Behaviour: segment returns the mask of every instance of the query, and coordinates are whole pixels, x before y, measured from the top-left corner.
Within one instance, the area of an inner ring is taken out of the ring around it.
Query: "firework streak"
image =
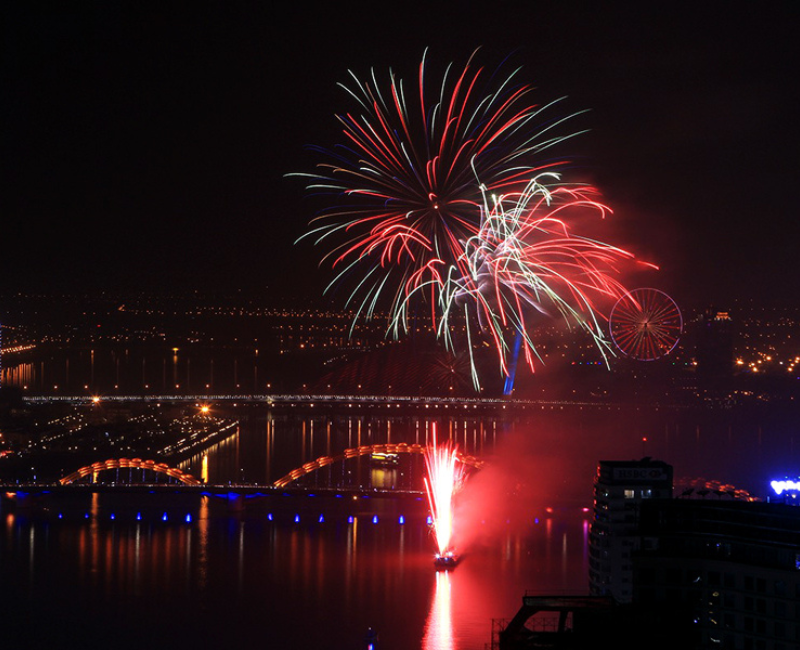
[[[457,448],[449,441],[442,445],[437,445],[436,434],[434,429],[432,444],[427,447],[425,454],[426,467],[428,475],[425,479],[425,485],[428,498],[439,555],[444,556],[448,551],[452,551],[451,544],[453,520],[453,498],[455,494],[462,486],[466,476],[466,467],[457,460]]]
[[[486,340],[496,347],[501,374],[508,376],[514,339],[522,338],[522,350],[531,369],[537,354],[527,328],[533,314],[561,317],[588,332],[605,355],[609,348],[597,321],[596,302],[602,295],[614,300],[626,293],[615,279],[618,263],[633,258],[628,252],[570,233],[569,221],[587,213],[602,217],[609,212],[590,187],[564,185],[558,169],[567,162],[544,159],[544,151],[578,134],[559,135],[563,123],[577,115],[545,120],[543,113],[556,102],[541,106],[530,103],[531,87],[516,82],[517,69],[507,76],[473,67],[474,53],[461,72],[448,65],[434,93],[428,89],[427,63],[424,55],[411,93],[390,70],[388,87],[382,90],[374,71],[366,82],[352,75],[352,86],[341,85],[358,105],[358,111],[338,116],[345,142],[332,151],[319,149],[327,159],[316,174],[292,174],[309,178],[308,192],[335,196],[312,222],[304,237],[329,248],[322,260],[336,271],[328,289],[338,285],[350,291],[346,306],[355,310],[354,323],[388,308],[387,333],[398,339],[412,328],[409,321],[423,316],[452,351],[455,345],[469,350],[475,388],[480,385],[472,350]],[[455,343],[452,331],[466,332],[466,340]],[[454,313],[466,319],[466,327],[454,323]]]
[[[570,220],[593,212],[602,218],[610,209],[598,201],[595,189],[587,187],[548,186],[544,181],[558,178],[557,174],[550,173],[534,178],[522,193],[493,198],[493,205],[485,201],[479,232],[465,242],[460,268],[448,278],[440,294],[442,301],[438,334],[453,348],[451,320],[452,312],[463,312],[469,347],[478,334],[488,334],[494,343],[503,375],[510,376],[509,366],[519,348],[512,343],[520,341],[528,365],[532,368],[539,357],[529,332],[542,317],[559,318],[569,326],[581,328],[588,333],[604,357],[611,352],[610,344],[598,319],[600,313],[627,292],[618,278],[621,266],[633,261],[633,254],[614,246],[571,233]]]

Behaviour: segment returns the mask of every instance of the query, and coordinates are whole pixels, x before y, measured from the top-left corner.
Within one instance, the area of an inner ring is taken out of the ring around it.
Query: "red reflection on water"
[[[435,576],[435,590],[430,612],[425,627],[425,632],[423,640],[423,650],[454,650],[451,599],[451,579],[449,571],[436,571]]]

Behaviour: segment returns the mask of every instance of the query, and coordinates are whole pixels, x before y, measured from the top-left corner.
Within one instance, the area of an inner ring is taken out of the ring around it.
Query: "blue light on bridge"
[[[112,520],[115,520],[115,515],[113,512],[110,516],[111,521]]]
[[[399,524],[402,525],[405,523],[405,520],[403,515],[400,515],[399,518]]]
[[[324,518],[322,514],[320,514],[319,519],[319,523],[324,523]]]
[[[297,523],[301,522],[300,521],[300,517],[299,514],[296,514],[294,518],[294,522]]]
[[[378,516],[376,515],[374,515],[372,519],[372,523],[375,524],[379,523],[378,522]]]
[[[192,515],[187,513],[185,520],[187,523],[191,523],[192,519],[191,516]]]
[[[142,516],[140,512],[138,512],[136,516],[136,520],[139,521],[143,520],[142,519]]]
[[[267,518],[269,521],[273,521],[273,515],[272,513],[268,513]]]
[[[348,519],[348,523],[352,524],[354,522],[354,518],[353,516],[349,516]]]
[[[432,525],[432,518],[429,514],[426,521],[428,525]]]
[[[167,513],[165,511],[162,516],[162,521],[167,521],[168,519]]]

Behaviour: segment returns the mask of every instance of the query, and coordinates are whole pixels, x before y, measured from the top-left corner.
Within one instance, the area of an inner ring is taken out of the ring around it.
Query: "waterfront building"
[[[673,470],[669,464],[646,457],[637,461],[600,461],[594,485],[594,516],[590,531],[589,554],[589,573],[590,593],[594,596],[609,596],[619,603],[631,603],[633,594],[633,578],[632,553],[639,549],[641,537],[638,526],[640,504],[653,499],[668,499],[672,497],[673,481]]]
[[[635,605],[656,609],[681,607],[674,614],[689,621],[696,627],[698,647],[777,650],[800,648],[800,508],[786,504],[712,499],[677,499],[643,504],[640,513],[641,549],[633,556]]]

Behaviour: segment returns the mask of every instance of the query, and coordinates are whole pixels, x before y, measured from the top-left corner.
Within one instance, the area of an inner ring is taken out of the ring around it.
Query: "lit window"
[[[625,489],[624,492],[624,498],[629,499],[631,499],[635,497],[635,491],[632,489]]]

